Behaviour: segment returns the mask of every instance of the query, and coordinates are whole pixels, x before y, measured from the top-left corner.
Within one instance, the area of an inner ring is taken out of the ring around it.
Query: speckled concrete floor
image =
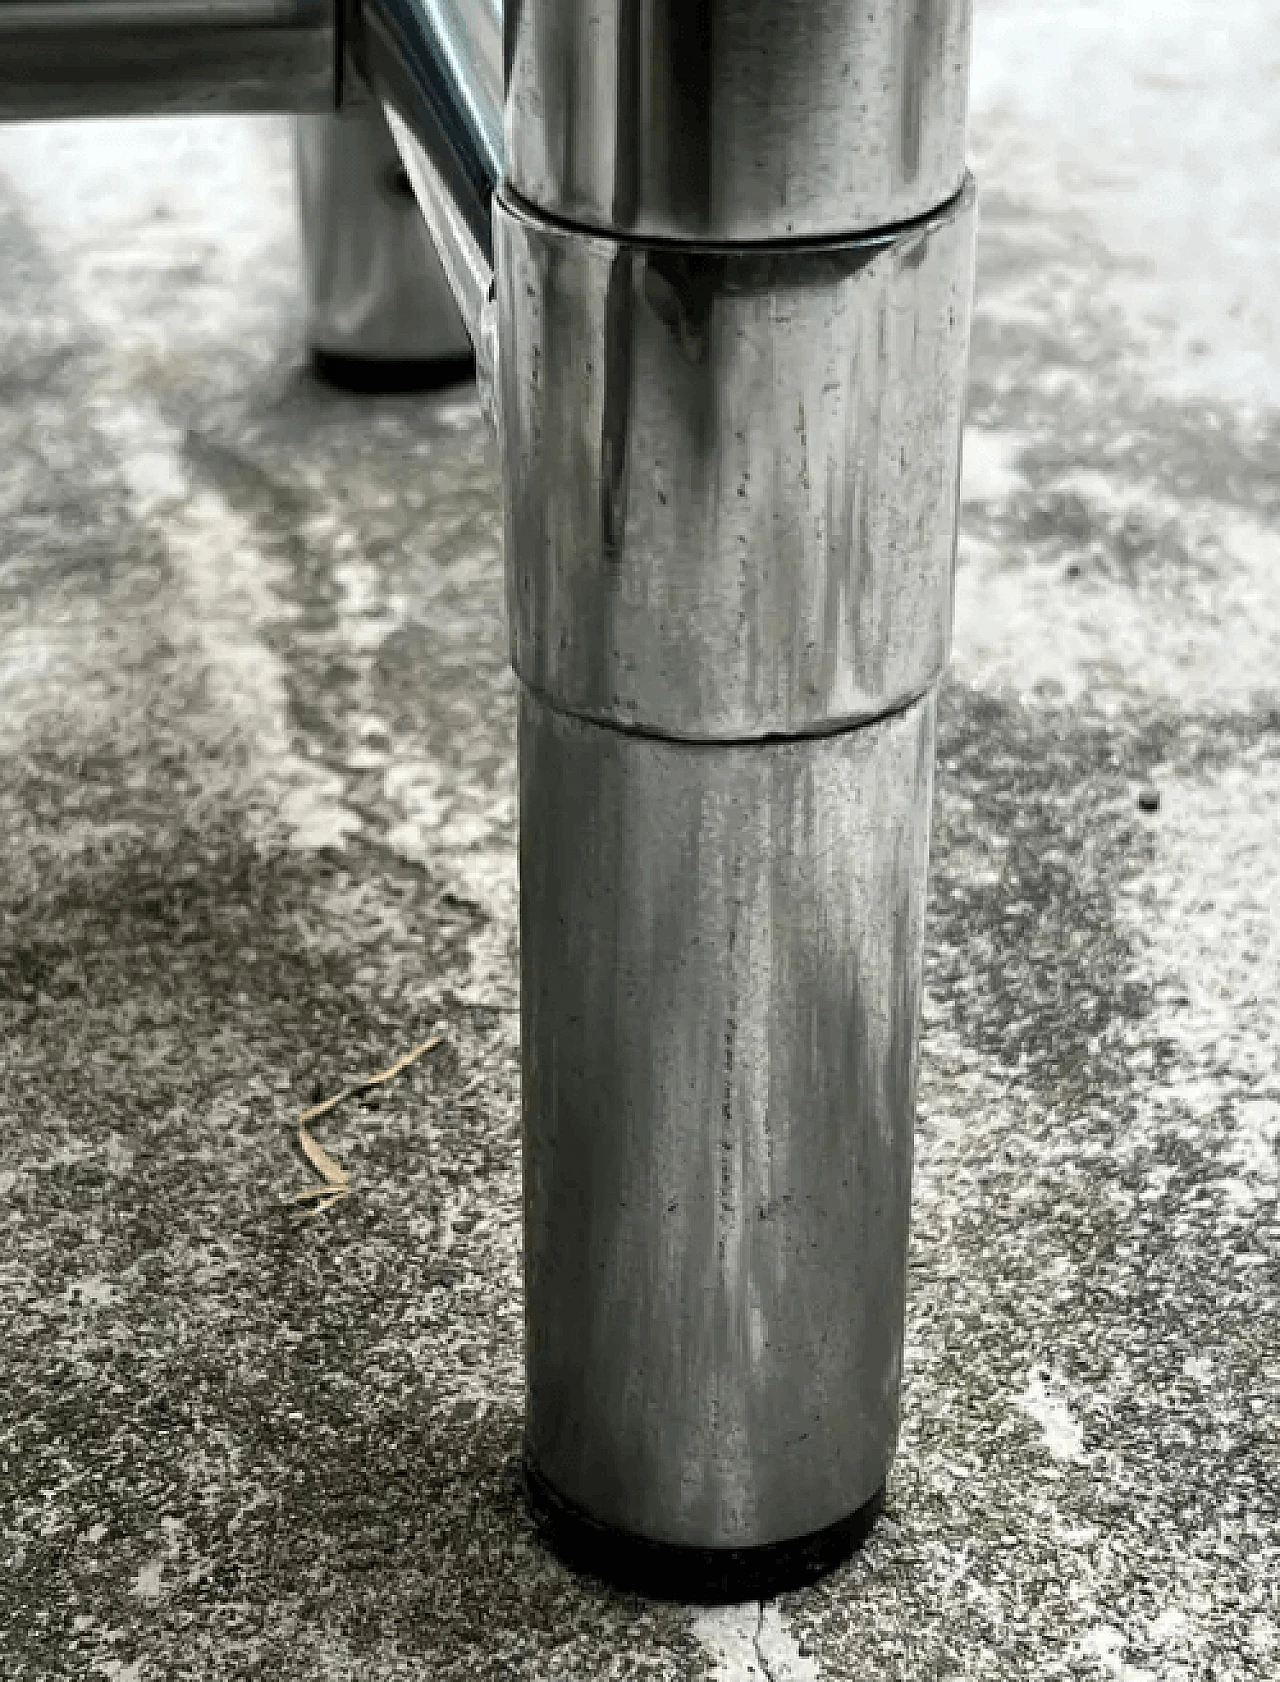
[[[1280,1079],[1280,128],[1271,0],[1130,4],[979,0],[973,153],[984,191],[955,665],[943,708],[903,1443],[886,1517],[863,1555],[820,1587],[763,1609],[655,1607],[575,1580],[538,1549],[512,1486],[520,1410],[512,693],[504,662],[495,463],[471,392],[370,401],[321,390],[301,370],[286,141],[278,124],[131,125],[0,132],[0,1337],[0,1677],[495,1681],[1113,1678],[1120,1682],[1262,1679],[1280,1670],[1277,1153]],[[289,1143],[298,1106],[385,1062],[440,1024],[446,1043],[373,1101],[336,1113],[323,1136],[352,1170],[355,1194],[315,1222],[290,1222],[280,1192],[306,1182]]]

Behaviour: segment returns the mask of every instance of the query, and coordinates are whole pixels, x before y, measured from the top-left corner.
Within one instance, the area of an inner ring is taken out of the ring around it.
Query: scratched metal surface
[[[903,1442],[886,1517],[865,1553],[821,1587],[765,1609],[651,1607],[572,1578],[538,1550],[511,1486],[520,1419],[513,698],[505,664],[495,463],[471,393],[371,401],[327,393],[302,372],[285,136],[269,123],[0,133],[0,1096],[0,1674],[27,1679],[586,1679],[1113,1678],[1126,1682],[1261,1678],[1280,1664],[1275,1476],[1280,762],[1280,355],[1275,324],[1280,141],[1266,0],[1237,4],[1228,33],[1208,0],[1124,8],[992,0],[978,11],[972,155],[984,186],[955,664],[942,709]],[[299,1106],[386,1061],[440,1023],[448,1042],[367,1106],[335,1112],[321,1135],[351,1171],[356,1193],[318,1221],[290,1224],[279,1191],[307,1183],[288,1141]]]

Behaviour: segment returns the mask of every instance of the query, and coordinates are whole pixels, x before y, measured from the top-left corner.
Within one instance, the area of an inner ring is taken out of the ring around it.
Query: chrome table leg
[[[299,209],[307,343],[316,371],[332,382],[360,389],[416,389],[467,376],[472,366],[472,348],[379,105],[367,100],[336,113],[297,116],[294,120],[294,150]]]
[[[931,214],[894,228],[805,243],[693,244],[575,229],[504,196],[496,212],[500,364],[514,664],[524,684],[520,725],[528,1487],[541,1524],[564,1555],[627,1583],[688,1597],[766,1593],[810,1578],[848,1553],[878,1510],[897,1435],[935,687],[947,655],[971,270],[973,193],[965,184]]]

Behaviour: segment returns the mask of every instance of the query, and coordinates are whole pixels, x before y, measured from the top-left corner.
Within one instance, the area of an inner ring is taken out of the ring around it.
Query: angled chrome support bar
[[[497,326],[494,303],[493,203],[504,159],[503,123],[502,18],[499,0],[366,0],[353,20],[350,43],[353,60],[383,107],[475,351],[482,403],[496,424],[493,406],[497,351]]]

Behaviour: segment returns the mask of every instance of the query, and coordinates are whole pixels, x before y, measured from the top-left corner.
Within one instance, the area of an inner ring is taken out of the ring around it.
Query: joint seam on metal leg
[[[546,691],[515,674],[520,685],[536,700],[558,716],[620,735],[693,748],[760,747],[827,738],[886,723],[905,714],[938,689],[949,668],[944,666],[926,685],[874,714],[830,721],[803,730],[765,732],[749,736],[689,736],[653,729],[640,724],[623,724],[565,707]]]

